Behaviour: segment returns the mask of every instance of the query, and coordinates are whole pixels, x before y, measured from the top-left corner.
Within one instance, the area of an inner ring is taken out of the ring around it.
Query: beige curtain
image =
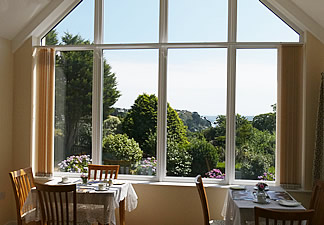
[[[36,90],[35,107],[35,169],[36,175],[43,176],[51,176],[53,172],[53,159],[54,151],[53,153],[54,143],[53,144],[54,136],[54,80],[55,58],[55,53],[54,49],[37,49],[34,60],[35,64],[35,88]]]
[[[313,171],[313,179],[314,183],[318,180],[324,180],[324,128],[324,73],[322,73],[321,76],[321,82],[319,99],[319,103],[317,116],[316,133],[316,137],[314,154]]]
[[[300,45],[283,45],[279,48],[278,57],[279,62],[278,65],[278,110],[277,115],[278,117],[277,132],[278,130],[277,145],[279,161],[280,175],[279,177],[281,185],[290,188],[299,188],[301,185],[302,163],[302,94],[303,52],[303,47]]]

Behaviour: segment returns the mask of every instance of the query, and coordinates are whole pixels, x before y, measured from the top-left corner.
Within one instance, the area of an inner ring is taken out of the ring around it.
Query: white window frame
[[[119,174],[121,179],[175,182],[193,182],[193,177],[172,177],[166,176],[166,164],[167,159],[166,144],[166,140],[167,132],[166,128],[167,120],[167,57],[168,49],[195,48],[227,48],[227,95],[226,116],[227,120],[226,125],[226,140],[225,167],[226,175],[224,180],[206,179],[205,183],[238,184],[255,184],[255,180],[239,180],[235,179],[235,113],[236,53],[236,49],[278,49],[280,44],[289,44],[292,42],[237,42],[237,0],[228,0],[228,38],[227,42],[189,43],[168,43],[168,0],[160,0],[159,31],[159,43],[129,44],[103,44],[104,16],[104,0],[95,0],[94,44],[86,46],[75,46],[71,45],[67,46],[46,46],[51,47],[58,51],[77,51],[92,50],[94,54],[93,67],[93,86],[92,109],[92,163],[97,164],[101,164],[102,160],[102,125],[103,121],[102,117],[103,111],[102,101],[103,91],[103,51],[114,49],[159,49],[158,92],[158,108],[157,139],[157,176],[127,175]],[[298,43],[303,44],[303,31],[279,12],[266,0],[260,0],[264,5],[281,18],[285,19],[285,22],[300,35]],[[276,157],[276,175],[279,171],[278,164],[278,157]],[[41,48],[45,46],[36,46],[36,47]],[[269,183],[276,184],[278,181]],[[55,174],[64,174],[56,172]]]

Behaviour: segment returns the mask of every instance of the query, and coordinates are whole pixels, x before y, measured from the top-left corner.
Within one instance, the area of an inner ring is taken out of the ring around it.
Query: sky
[[[168,53],[167,74],[167,95],[168,101],[172,108],[197,112],[201,115],[215,115],[226,114],[227,50],[223,48],[214,48],[212,49],[169,49]],[[271,105],[276,103],[277,93],[277,51],[273,49],[237,49],[236,77],[236,113],[247,116],[252,116],[273,111]],[[227,42],[227,0],[169,0],[168,35],[169,42]],[[104,42],[108,44],[125,43],[158,43],[159,0],[104,0]],[[158,82],[158,49],[147,49],[145,50],[104,50],[104,55],[117,77],[118,87],[122,95],[114,106],[121,108],[129,108],[140,93],[157,94]],[[243,42],[259,41],[280,42],[298,42],[298,35],[257,0],[238,0],[238,21],[237,40]],[[93,30],[94,0],[85,0],[58,25],[56,29],[60,37],[66,32],[80,35],[84,38],[93,41]]]

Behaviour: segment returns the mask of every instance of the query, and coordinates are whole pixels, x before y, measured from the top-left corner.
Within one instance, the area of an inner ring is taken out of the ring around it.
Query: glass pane
[[[158,36],[159,28],[159,0],[105,0],[104,9],[104,43],[114,44],[117,43],[154,43],[158,42],[159,34]]]
[[[228,19],[227,6],[228,4],[226,0],[217,1],[211,0],[169,0],[169,17],[168,21],[169,35],[169,42],[223,42],[227,41],[227,23]]]
[[[236,140],[235,179],[244,179],[255,180],[259,179],[268,180],[274,180],[275,167],[276,131],[276,113],[277,91],[277,49],[242,49],[237,51],[236,86]]]
[[[238,0],[237,37],[238,42],[299,42],[299,35],[284,22],[272,12],[258,0]]]
[[[94,0],[85,0],[78,5],[64,18],[45,36],[46,40],[46,45],[69,45],[88,44],[92,44],[94,39]],[[68,38],[71,36],[75,37],[74,39]]]
[[[66,51],[64,52],[57,52],[56,58],[55,77],[55,125],[54,148],[55,166],[56,170],[68,172],[86,172],[84,168],[86,165],[81,162],[88,163],[92,152],[92,92],[93,70],[93,51]],[[82,156],[79,161],[76,157]],[[66,161],[63,160],[69,157]]]
[[[156,138],[157,116],[157,96],[158,74],[158,50],[104,50],[104,77],[103,112],[103,155],[102,153],[103,164],[119,164],[121,167],[119,172],[123,174],[156,175]]]
[[[227,53],[226,49],[171,49],[168,54],[168,95],[167,128],[167,176],[195,176],[200,174],[204,177],[223,179],[225,175],[225,146],[226,128],[225,124],[226,102]]]

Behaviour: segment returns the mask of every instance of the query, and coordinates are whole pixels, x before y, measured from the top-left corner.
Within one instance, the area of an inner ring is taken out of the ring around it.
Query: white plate
[[[270,199],[266,199],[266,201],[264,202],[260,202],[256,200],[258,199],[253,200],[254,203],[263,204],[268,204],[272,201]]]
[[[110,189],[108,188],[100,189],[97,187],[93,190],[98,191],[108,191]]]
[[[294,200],[279,200],[278,202],[279,204],[284,206],[293,207],[301,205],[301,203]]]
[[[235,190],[244,190],[247,188],[245,186],[241,185],[234,185],[236,186],[231,186],[230,189]]]

